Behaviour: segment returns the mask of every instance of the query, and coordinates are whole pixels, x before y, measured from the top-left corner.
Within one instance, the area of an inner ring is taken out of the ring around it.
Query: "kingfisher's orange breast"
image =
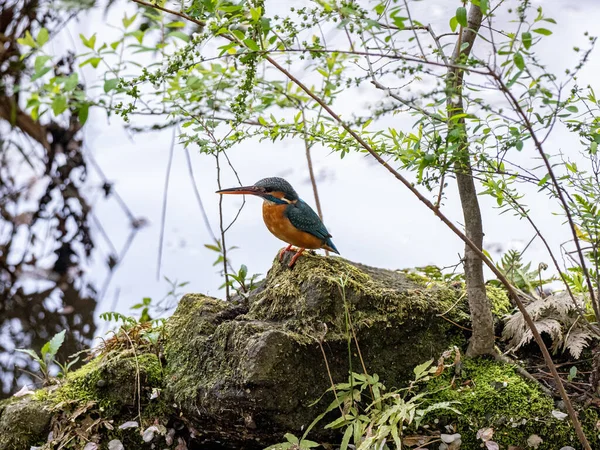
[[[263,218],[266,225],[271,233],[281,240],[297,247],[311,249],[317,249],[323,247],[323,241],[317,237],[309,233],[300,230],[295,227],[285,215],[284,212],[288,205],[284,204],[280,205],[265,201],[263,204]]]

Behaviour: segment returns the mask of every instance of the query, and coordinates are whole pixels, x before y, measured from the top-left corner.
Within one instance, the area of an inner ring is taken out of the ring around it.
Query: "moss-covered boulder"
[[[185,416],[203,424],[201,432],[205,438],[228,442],[234,447],[239,439],[264,444],[271,442],[274,436],[288,432],[300,433],[320,411],[320,405],[310,407],[330,386],[328,366],[334,383],[346,381],[350,367],[355,371],[362,371],[356,339],[367,371],[378,374],[387,386],[399,386],[412,376],[413,367],[429,358],[437,356],[455,342],[464,342],[462,330],[451,323],[467,320],[463,305],[456,305],[460,292],[445,285],[416,282],[404,273],[378,269],[350,263],[342,259],[307,256],[300,259],[292,271],[276,262],[261,286],[249,296],[246,310],[202,295],[185,295],[167,326],[168,342],[165,351],[169,374],[166,383],[169,393]]]

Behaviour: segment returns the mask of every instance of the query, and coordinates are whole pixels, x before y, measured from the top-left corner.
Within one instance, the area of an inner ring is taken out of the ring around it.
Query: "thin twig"
[[[214,242],[217,242],[217,238],[212,229],[200,195],[195,178],[191,160],[188,148],[186,146],[185,151],[186,159],[188,167],[188,170],[192,184],[195,196],[199,207],[207,230],[211,236]]]
[[[410,27],[413,31],[413,33],[419,48],[424,59],[426,57],[425,53],[421,44],[413,22],[409,6],[408,8],[407,0],[404,0],[404,3],[409,21],[411,25],[411,27]]]
[[[160,279],[160,275],[162,259],[164,235],[165,229],[167,205],[169,183],[175,144],[176,132],[176,128],[173,126],[173,134],[168,159],[164,187],[163,201],[162,205],[161,222],[159,241],[158,255],[156,276],[158,281]]]
[[[221,247],[223,258],[223,268],[225,283],[226,299],[229,300],[230,296],[229,277],[228,273],[227,254],[227,250],[225,238],[225,231],[223,223],[223,197],[222,194],[219,198],[219,225],[221,236]],[[218,151],[215,155],[217,172],[217,179],[218,189],[221,190],[222,189],[221,182],[219,156]]]

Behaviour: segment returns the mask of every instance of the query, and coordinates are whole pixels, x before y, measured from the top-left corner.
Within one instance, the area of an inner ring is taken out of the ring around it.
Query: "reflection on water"
[[[2,382],[0,397],[7,397],[25,384],[40,383],[30,374],[39,372],[37,366],[29,356],[14,351],[15,348],[29,348],[38,351],[55,333],[68,329],[66,339],[59,352],[57,358],[61,362],[66,361],[68,356],[81,350],[90,343],[95,331],[94,312],[97,303],[94,297],[88,295],[75,287],[74,280],[60,282],[45,290],[26,294],[21,286],[14,290],[4,284],[0,293],[0,370]],[[61,305],[59,310],[56,305]]]
[[[26,355],[14,351],[18,348],[32,349],[37,352],[57,332],[67,330],[67,338],[58,355],[59,361],[89,345],[95,330],[93,315],[97,303],[95,289],[86,281],[84,269],[95,246],[89,226],[91,210],[87,200],[80,192],[87,179],[86,164],[80,152],[81,141],[75,137],[78,126],[72,122],[68,131],[59,127],[49,129],[47,151],[37,151],[35,143],[28,157],[27,170],[23,170],[23,153],[10,141],[0,142],[3,158],[0,169],[0,368],[2,387],[0,395],[7,396],[25,384],[34,383],[37,365]]]

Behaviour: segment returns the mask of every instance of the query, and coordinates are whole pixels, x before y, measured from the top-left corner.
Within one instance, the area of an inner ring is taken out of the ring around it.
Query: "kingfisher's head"
[[[264,200],[280,204],[291,203],[295,203],[299,198],[296,192],[290,184],[282,178],[277,177],[263,178],[251,186],[247,186],[225,189],[217,191],[218,194],[245,194],[258,196],[263,198]]]

